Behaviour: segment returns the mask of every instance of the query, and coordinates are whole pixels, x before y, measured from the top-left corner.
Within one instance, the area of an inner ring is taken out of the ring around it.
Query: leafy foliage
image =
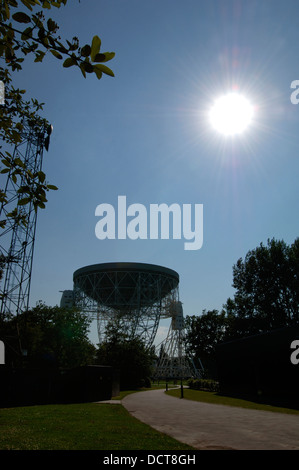
[[[5,58],[6,64],[13,70],[20,70],[24,57],[30,54],[34,54],[35,58],[35,62],[42,62],[47,52],[49,52],[59,60],[65,59],[62,66],[67,67],[78,66],[85,78],[87,73],[95,73],[98,79],[102,78],[102,73],[112,76],[114,76],[113,70],[102,64],[111,60],[116,54],[112,52],[100,52],[101,44],[101,39],[97,36],[93,36],[91,45],[87,45],[80,46],[79,39],[75,37],[62,43],[61,38],[58,34],[59,26],[54,20],[50,18],[46,19],[43,11],[34,12],[38,6],[49,11],[52,8],[59,8],[67,3],[67,0],[60,0],[56,1],[50,0],[40,2],[39,0],[21,0],[21,2],[30,13],[28,14],[22,11],[15,11],[19,6],[20,2],[16,0],[3,0],[0,12],[0,55]],[[27,26],[23,28],[19,29],[22,24]]]
[[[86,74],[94,74],[99,80],[103,74],[114,76],[112,70],[103,64],[113,59],[115,54],[111,52],[100,52],[101,42],[99,36],[94,36],[90,45],[81,46],[77,37],[62,42],[61,38],[58,34],[59,26],[52,18],[46,18],[45,12],[54,8],[58,9],[67,4],[67,0],[1,0],[0,11],[0,56],[6,65],[0,67],[0,80],[5,84],[5,103],[0,106],[1,116],[0,137],[4,144],[15,146],[21,142],[25,122],[40,129],[49,129],[49,124],[46,119],[40,117],[39,113],[43,108],[44,103],[40,103],[35,99],[28,100],[24,99],[25,89],[15,89],[12,82],[12,73],[21,70],[25,58],[29,55],[34,57],[34,62],[42,62],[48,52],[62,63],[63,67],[69,67],[76,66],[86,79]],[[35,209],[44,208],[47,201],[46,194],[48,190],[57,190],[56,186],[48,184],[45,179],[45,174],[41,172],[32,174],[24,166],[21,160],[16,158],[8,151],[0,147],[0,159],[2,163],[1,174],[10,173],[14,182],[21,181],[19,191],[24,196],[19,204],[24,205],[33,202]],[[7,215],[19,223],[26,223],[26,218],[23,213],[15,208]],[[0,205],[7,204],[7,195],[5,190],[0,190]],[[7,220],[1,220],[0,228],[4,228]],[[21,6],[26,11],[20,11]],[[43,11],[37,11],[38,7]]]
[[[187,345],[190,353],[201,360],[205,370],[211,378],[216,374],[216,348],[219,343],[294,325],[299,323],[299,237],[289,246],[282,240],[268,240],[266,246],[261,243],[258,247],[248,252],[244,259],[240,258],[233,267],[233,286],[236,290],[234,297],[227,300],[220,313],[216,310],[204,311],[198,316],[187,316],[185,322],[187,334]]]
[[[197,353],[197,357],[204,355],[208,357],[214,354],[216,345],[223,340],[225,333],[225,328],[226,322],[224,312],[219,313],[217,310],[208,311],[204,310],[200,316],[187,316],[185,320],[185,325],[188,335],[188,343],[192,346],[192,350]]]
[[[208,311],[204,310],[200,316],[186,316],[185,322],[186,332],[187,348],[190,354],[201,361],[207,376],[212,377],[216,375],[215,365],[216,361],[216,347],[218,343],[224,340],[228,323],[224,312],[218,312],[218,310],[214,310]]]
[[[293,325],[299,322],[299,239],[295,240],[293,244],[288,245],[282,240],[267,240],[266,247],[261,243],[258,247],[248,252],[244,259],[240,258],[233,267],[233,287],[237,290],[233,299],[229,299],[224,307],[227,315],[230,320],[230,329],[229,334],[231,338],[235,338],[269,331],[274,329]]]
[[[0,148],[0,157],[2,165],[0,174],[9,174],[15,184],[19,187],[18,192],[25,196],[20,199],[21,205],[25,205],[32,201],[35,209],[40,208],[44,208],[47,201],[46,194],[49,190],[56,190],[56,185],[51,185],[46,182],[46,175],[41,171],[33,173],[27,168],[24,163],[17,155],[7,150],[11,146],[19,145],[22,141],[22,135],[25,123],[30,123],[31,127],[42,130],[50,127],[48,122],[39,116],[38,112],[43,107],[36,100],[26,101],[23,97],[25,90],[15,89],[12,84],[12,79],[7,69],[0,68],[0,78],[5,84],[5,104],[1,108],[1,115],[0,138],[6,146],[5,149]],[[21,222],[26,224],[26,217],[22,216],[22,211],[12,208],[8,216],[14,219],[17,223]],[[8,196],[5,190],[0,190],[0,205],[5,205],[8,201]],[[5,228],[6,224],[6,219],[0,221],[0,228]]]
[[[120,386],[121,390],[126,390],[135,389],[149,384],[149,377],[151,377],[154,352],[147,349],[141,339],[137,338],[130,338],[127,333],[123,330],[118,321],[113,321],[107,326],[106,333],[106,337],[104,342],[100,344],[97,353],[97,362],[101,365],[109,365],[120,371]]]
[[[209,379],[189,379],[188,382],[188,386],[190,389],[197,390],[203,390],[213,392],[218,392],[219,390],[219,384],[217,381]]]
[[[88,364],[92,363],[95,352],[95,348],[90,342],[88,338],[88,331],[90,323],[88,316],[83,314],[76,309],[61,308],[57,306],[53,307],[49,307],[40,302],[36,307],[20,315],[2,323],[1,328],[1,335],[5,338],[8,354],[15,365],[20,361],[18,353],[16,354],[19,348],[27,351],[26,364],[31,367],[52,367],[69,368]]]

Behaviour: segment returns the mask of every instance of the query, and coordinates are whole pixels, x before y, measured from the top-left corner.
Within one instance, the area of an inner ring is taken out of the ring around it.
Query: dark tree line
[[[5,320],[1,322],[0,339],[5,343],[5,353],[6,357],[5,364],[12,367],[47,368],[60,368],[65,369],[93,363],[96,349],[88,338],[88,334],[90,323],[88,316],[83,314],[78,309],[70,309],[58,307],[49,307],[40,302],[37,306],[17,316]]]
[[[152,367],[154,362],[155,356],[153,349],[148,349],[140,338],[134,337],[130,337],[120,324],[118,320],[110,322],[106,329],[105,339],[103,343],[99,345],[96,355],[98,363],[102,365],[109,365],[120,371],[120,388],[123,390],[133,389],[150,386],[150,378],[152,374]]]
[[[150,378],[152,374],[152,367],[154,360],[154,351],[146,348],[142,340],[138,338],[131,338],[123,329],[118,321],[111,321],[107,328],[104,341],[96,347],[91,342],[88,337],[91,320],[88,315],[75,308],[49,307],[40,302],[37,306],[19,315],[1,322],[0,340],[5,343],[5,364],[9,367],[42,370],[50,369],[65,370],[80,366],[93,365],[104,365],[111,366],[120,373],[120,389],[134,389],[150,385]]]
[[[236,290],[234,297],[227,300],[220,312],[217,310],[203,311],[201,315],[186,316],[185,322],[187,333],[187,344],[189,351],[195,358],[199,358],[210,376],[216,375],[215,354],[217,344],[236,339],[298,324],[299,318],[299,239],[289,246],[284,241],[268,240],[266,247],[262,244],[255,249],[248,252],[244,259],[240,258],[233,267],[233,285]],[[35,366],[66,368],[90,364],[110,365],[120,370],[122,387],[134,388],[147,384],[151,375],[154,358],[154,351],[148,350],[140,339],[131,339],[118,322],[112,322],[107,329],[105,341],[97,348],[89,342],[88,335],[90,321],[88,317],[75,309],[63,309],[59,307],[50,307],[40,304],[29,311],[5,321],[1,326],[1,338],[7,345],[7,353],[16,363],[21,360],[18,352],[27,350],[26,365]]]
[[[200,358],[208,370],[213,374],[215,370],[215,350],[218,343],[236,339],[294,325],[299,323],[299,237],[289,246],[282,240],[269,239],[266,245],[262,244],[247,253],[244,259],[240,258],[233,267],[233,286],[236,290],[233,298],[229,298],[223,306],[222,310],[203,311],[201,316],[194,315],[186,318],[187,338],[189,351],[196,357]]]
[[[233,267],[233,287],[237,290],[233,299],[228,299],[225,308],[228,318],[232,318],[230,335],[237,337],[264,332],[298,323],[299,319],[299,239],[295,240],[293,244],[288,245],[283,241],[273,239],[268,241],[266,247],[262,244],[255,249],[248,252],[243,261],[241,257]]]

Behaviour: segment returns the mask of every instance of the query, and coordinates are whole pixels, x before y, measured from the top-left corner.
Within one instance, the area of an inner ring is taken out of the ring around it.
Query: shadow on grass
[[[253,403],[257,405],[263,405],[267,407],[271,406],[277,408],[289,409],[299,413],[299,404],[298,399],[285,398],[280,396],[261,394],[260,395],[243,393],[230,393],[218,392],[214,395],[221,397],[234,400],[241,400]]]
[[[263,398],[245,394],[225,394],[222,392],[216,392],[197,390],[186,388],[184,388],[184,398],[189,400],[198,401],[206,403],[215,404],[259,410],[278,412],[292,414],[299,414],[298,402],[292,403],[288,400],[277,399],[277,397],[272,397],[272,399],[264,397]],[[180,398],[180,390],[170,390],[165,393]]]

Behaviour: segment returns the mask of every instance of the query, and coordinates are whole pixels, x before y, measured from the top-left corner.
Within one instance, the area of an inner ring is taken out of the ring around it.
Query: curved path
[[[261,411],[197,402],[170,396],[164,393],[164,390],[153,390],[131,394],[122,399],[122,404],[133,416],[157,430],[166,434],[197,449],[206,449],[210,450],[217,449],[253,450],[290,450],[299,449],[299,415],[292,415],[267,411]]]

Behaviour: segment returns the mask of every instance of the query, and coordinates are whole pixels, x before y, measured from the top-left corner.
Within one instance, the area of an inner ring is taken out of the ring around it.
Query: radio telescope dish
[[[169,317],[169,305],[173,302],[178,300],[178,294],[179,274],[168,268],[151,264],[120,262],[118,263],[106,263],[87,266],[79,269],[73,273],[74,293],[74,304],[86,312],[90,312],[93,317],[97,319],[99,343],[104,340],[106,327],[109,321],[118,320],[128,334],[132,337],[140,337],[148,347],[152,345],[156,335],[160,319]]]

